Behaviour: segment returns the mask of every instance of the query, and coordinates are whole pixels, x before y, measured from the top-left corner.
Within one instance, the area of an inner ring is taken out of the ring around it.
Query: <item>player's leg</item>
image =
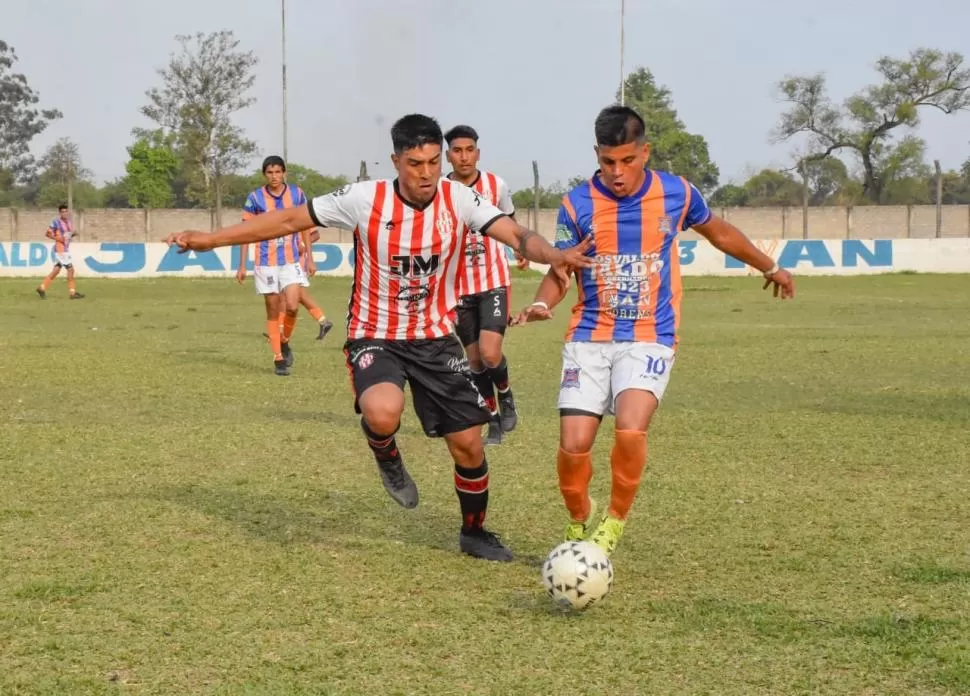
[[[43,280],[36,290],[41,299],[46,299],[46,292],[52,282],[59,274],[62,266],[58,263],[55,263],[51,271]]]
[[[282,290],[281,309],[283,313],[283,317],[281,333],[281,351],[288,367],[292,366],[294,358],[290,344],[290,340],[294,331],[298,315],[300,286],[298,274],[294,274],[294,269],[299,270],[299,266],[294,264],[281,269],[281,282]]]
[[[279,316],[281,304],[281,299],[278,290],[278,277],[276,273],[276,269],[258,266],[254,270],[254,280],[257,293],[263,296],[266,315],[266,333],[273,357],[275,373],[280,376],[286,376],[291,373],[282,355],[281,340],[281,334],[279,326]]]
[[[592,455],[591,451],[600,422],[610,403],[610,365],[604,353],[604,345],[597,343],[567,343],[562,351],[563,361],[558,405],[560,412],[560,443],[557,455],[557,472],[560,490],[569,515],[565,536],[566,541],[585,539],[591,531],[596,509],[595,503],[589,493],[589,485],[593,474]]]
[[[72,263],[68,263],[66,266],[67,274],[67,279],[70,299],[81,299],[85,296],[76,290],[75,271]]]
[[[470,295],[463,297],[459,306],[456,333],[464,348],[473,382],[485,402],[490,414],[485,440],[485,445],[496,445],[502,442],[502,433],[491,375],[482,363],[479,347],[480,328],[478,307],[481,295]]]
[[[361,415],[361,427],[374,457],[385,489],[394,501],[406,508],[415,508],[419,503],[418,488],[406,469],[395,437],[404,407],[404,397],[403,388],[405,376],[398,360],[387,342],[363,341],[348,341],[344,349],[355,395],[355,411]]]
[[[508,325],[508,300],[507,289],[503,287],[486,293],[479,305],[479,346],[482,362],[486,367],[491,381],[497,393],[497,405],[500,412],[500,424],[503,434],[514,430],[517,424],[517,415],[514,398],[510,386],[507,360],[503,353],[503,345],[505,332]]]
[[[307,309],[310,314],[318,324],[319,328],[318,336],[316,340],[323,340],[333,327],[333,323],[327,319],[324,312],[320,306],[316,304],[309,292],[309,280],[307,279],[305,283],[301,284],[299,300],[300,304]]]
[[[674,360],[674,350],[657,344],[627,343],[614,345],[612,384],[615,401],[612,409],[615,414],[615,443],[611,453],[611,471],[612,477],[610,501],[605,515],[591,538],[609,554],[614,551],[623,531],[646,465],[647,451],[647,431],[668,383]]]
[[[454,479],[462,520],[459,536],[459,548],[466,554],[487,560],[510,561],[513,555],[494,533],[484,528],[489,499],[489,471],[481,436],[481,426],[489,419],[489,413],[479,392],[474,386],[461,345],[453,336],[441,339],[417,342],[412,345],[411,357],[406,367],[415,411],[427,436],[444,438],[454,461]]]

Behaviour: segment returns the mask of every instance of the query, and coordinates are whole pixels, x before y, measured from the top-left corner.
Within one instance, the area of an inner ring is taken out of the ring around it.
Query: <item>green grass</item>
[[[444,443],[424,439],[409,408],[398,440],[423,494],[419,509],[404,511],[386,497],[356,424],[338,335],[317,344],[306,314],[297,328],[293,377],[272,375],[259,298],[228,280],[80,281],[86,300],[68,303],[61,278],[45,303],[32,294],[35,280],[0,281],[0,694],[945,694],[970,693],[970,284],[965,276],[898,275],[862,278],[802,278],[795,303],[773,302],[755,279],[686,278],[682,346],[672,382],[649,439],[649,469],[615,561],[616,583],[609,599],[582,615],[562,614],[543,595],[537,565],[558,540],[565,520],[555,478],[559,357],[566,310],[554,322],[510,331],[507,350],[522,417],[520,429],[489,454],[492,471],[491,523],[519,556],[511,565],[484,564],[457,553],[457,507]],[[346,307],[347,279],[314,280],[313,293],[335,318]],[[595,449],[594,491],[602,501],[609,487],[607,429]],[[515,286],[516,306],[532,295],[537,280],[532,276]]]

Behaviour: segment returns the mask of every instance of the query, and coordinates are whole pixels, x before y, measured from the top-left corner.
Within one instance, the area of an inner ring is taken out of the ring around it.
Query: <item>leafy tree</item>
[[[253,70],[258,60],[252,51],[239,51],[239,42],[231,31],[225,30],[208,34],[198,33],[192,36],[176,36],[182,51],[171,56],[168,66],[159,70],[163,86],[147,91],[149,103],[141,111],[161,128],[164,136],[173,136],[176,149],[184,166],[186,198],[216,208],[218,219],[221,211],[223,177],[236,173],[250,161],[256,145],[231,121],[234,114],[254,103],[256,99],[247,95],[255,80]],[[145,131],[136,131],[136,136],[145,136]]]
[[[788,173],[769,169],[765,169],[751,177],[743,186],[746,198],[746,204],[753,207],[784,206],[796,206],[801,205],[803,196],[803,189],[801,184]]]
[[[861,162],[863,193],[873,202],[884,202],[884,190],[894,181],[888,168],[901,159],[907,159],[912,148],[911,142],[893,140],[895,129],[912,129],[918,126],[921,109],[932,106],[947,115],[970,107],[970,69],[965,68],[963,56],[958,53],[922,48],[912,51],[907,59],[881,58],[875,65],[883,81],[865,88],[838,106],[827,95],[825,79],[821,74],[805,77],[789,77],[778,84],[780,92],[791,107],[782,116],[775,136],[780,140],[787,140],[799,135],[807,136],[812,159],[821,159],[843,151],[852,152]]]
[[[705,195],[716,188],[719,176],[718,167],[711,161],[707,141],[700,135],[689,133],[674,109],[670,89],[657,85],[653,75],[648,69],[640,67],[625,78],[625,102],[642,116],[646,123],[647,137],[651,145],[651,167],[668,170],[688,178]]]
[[[745,187],[734,184],[727,184],[716,189],[710,197],[708,202],[711,207],[739,207],[746,206],[748,201],[748,192]]]
[[[172,136],[165,137],[160,129],[140,138],[128,148],[129,160],[126,166],[126,176],[124,182],[128,204],[133,207],[161,208],[171,206],[175,200],[173,183],[179,170],[179,160],[172,147]]]
[[[17,58],[14,48],[0,39],[0,170],[6,171],[11,185],[28,180],[34,172],[34,160],[30,154],[29,147],[34,137],[44,131],[52,121],[63,115],[56,109],[40,110],[34,107],[39,101],[38,95],[30,88],[24,75],[12,71]]]
[[[38,162],[39,172],[24,188],[24,198],[26,203],[43,207],[54,207],[64,202],[68,202],[76,208],[100,207],[101,203],[101,195],[97,187],[91,180],[92,173],[84,167],[81,158],[79,146],[68,138],[61,138],[51,145]]]

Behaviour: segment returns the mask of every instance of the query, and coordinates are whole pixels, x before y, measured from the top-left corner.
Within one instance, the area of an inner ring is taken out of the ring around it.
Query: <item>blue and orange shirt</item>
[[[49,226],[48,230],[55,242],[54,251],[57,253],[64,253],[68,251],[70,246],[74,231],[72,221],[63,219],[56,216]]]
[[[247,220],[255,216],[266,212],[305,205],[307,201],[305,194],[301,188],[294,184],[287,184],[279,196],[273,195],[265,185],[250,193],[244,206],[243,220]],[[297,232],[278,239],[262,241],[254,244],[255,249],[254,266],[280,266],[289,264],[300,263],[300,237]]]
[[[682,291],[677,232],[709,221],[712,214],[699,191],[684,178],[660,171],[647,170],[644,184],[635,194],[621,198],[616,196],[599,180],[599,172],[564,195],[557,222],[555,245],[562,249],[574,246],[589,235],[593,237],[593,245],[587,253],[595,259],[594,266],[577,271],[578,301],[573,308],[566,340],[577,342],[646,342],[675,347],[677,343]]]

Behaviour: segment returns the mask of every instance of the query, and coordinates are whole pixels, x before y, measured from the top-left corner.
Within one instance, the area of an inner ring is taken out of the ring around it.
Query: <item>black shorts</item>
[[[487,423],[490,415],[484,400],[473,383],[465,352],[455,336],[441,338],[411,341],[370,339],[348,340],[344,348],[355,396],[355,412],[361,413],[356,397],[372,386],[383,383],[392,383],[402,389],[406,381],[410,386],[414,408],[427,437],[439,437]]]
[[[462,297],[458,305],[456,330],[459,338],[464,346],[478,342],[480,331],[490,331],[504,335],[508,324],[508,290],[504,287],[496,289]]]

